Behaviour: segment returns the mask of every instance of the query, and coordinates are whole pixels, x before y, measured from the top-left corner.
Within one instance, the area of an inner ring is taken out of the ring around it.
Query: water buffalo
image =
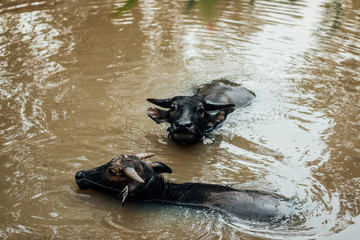
[[[236,189],[231,187],[213,184],[191,183],[176,184],[164,179],[161,173],[172,173],[171,168],[160,162],[145,162],[141,159],[151,157],[155,154],[147,153],[146,154],[126,155],[118,155],[109,162],[99,167],[87,170],[77,172],[75,176],[75,181],[82,190],[92,189],[117,196],[123,204],[126,199],[141,201],[156,201],[160,202],[209,208],[233,214],[243,219],[263,221],[278,220],[290,214],[290,208],[289,201],[280,195],[263,191],[244,189]]]
[[[255,98],[255,94],[247,89],[227,80],[216,80],[199,88],[193,96],[176,96],[172,98],[162,99],[156,99],[150,98],[146,100],[158,106],[169,109],[170,110],[163,110],[153,107],[148,108],[147,113],[149,117],[153,119],[157,124],[165,122],[170,123],[169,132],[169,137],[173,139],[176,143],[191,144],[197,142],[209,134],[208,133],[225,120],[228,114],[239,108],[246,106]]]

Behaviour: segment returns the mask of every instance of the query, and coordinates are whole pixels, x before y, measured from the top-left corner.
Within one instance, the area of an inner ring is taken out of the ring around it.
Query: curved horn
[[[147,101],[154,104],[164,108],[170,108],[171,104],[173,99],[172,98],[164,99],[158,99],[148,98]]]
[[[210,111],[223,109],[236,107],[235,106],[235,104],[216,103],[206,100],[205,100],[204,104],[205,110]]]
[[[145,183],[143,179],[137,174],[134,168],[130,167],[126,167],[124,170],[125,174],[131,179],[137,182],[141,183]]]
[[[153,153],[137,153],[139,154],[135,154],[135,156],[141,159],[141,160],[155,156],[155,154]]]

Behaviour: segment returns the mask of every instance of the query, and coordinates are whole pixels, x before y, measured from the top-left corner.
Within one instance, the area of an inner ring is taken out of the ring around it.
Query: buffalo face
[[[169,109],[170,110],[164,110],[153,107],[148,108],[148,116],[158,123],[170,122],[169,135],[175,142],[189,144],[194,143],[200,140],[206,135],[208,130],[213,128],[226,119],[226,113],[234,109],[235,104],[224,104],[214,103],[198,96],[177,96],[177,97],[166,99],[146,99],[150,102],[161,107]]]
[[[145,154],[125,155],[119,155],[117,156],[107,163],[101,166],[94,168],[77,172],[75,176],[75,180],[77,184],[82,190],[91,189],[118,196],[124,202],[126,198],[129,194],[134,194],[144,187],[152,179],[158,174],[165,172],[171,173],[173,171],[163,163],[157,162],[146,163],[141,160],[155,155],[151,153],[143,153]]]

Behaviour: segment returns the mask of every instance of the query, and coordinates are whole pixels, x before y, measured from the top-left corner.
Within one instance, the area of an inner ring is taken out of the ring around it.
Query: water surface
[[[208,239],[310,239],[354,239],[360,232],[360,74],[360,4],[357,0],[239,1],[221,1],[216,6],[214,18],[209,21],[201,15],[200,7],[196,6],[189,12],[185,11],[186,3],[181,1],[141,1],[133,8],[117,17],[110,15],[115,8],[124,5],[122,1],[68,1],[1,1],[0,6],[0,206],[0,236],[5,239]],[[123,209],[118,201],[96,193],[80,191],[74,181],[74,174],[79,170],[101,165],[120,153],[133,153],[154,152],[157,160],[166,163],[174,170],[169,179],[176,182],[202,182],[260,189],[282,194],[295,200],[294,215],[282,224],[249,222],[213,211],[172,205],[127,203]],[[257,98],[251,105],[230,115],[224,126],[213,133],[214,143],[184,147],[176,145],[167,139],[166,124],[158,125],[146,116],[146,109],[152,105],[144,100],[149,97],[163,98],[191,94],[197,86],[219,78],[227,78],[256,92]]]

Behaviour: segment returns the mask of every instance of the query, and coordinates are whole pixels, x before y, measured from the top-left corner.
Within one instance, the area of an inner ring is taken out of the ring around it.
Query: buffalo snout
[[[75,176],[75,180],[77,184],[80,188],[80,189],[85,190],[89,188],[88,183],[89,182],[85,181],[86,177],[85,179],[85,174],[83,170],[82,171],[78,171]]]

